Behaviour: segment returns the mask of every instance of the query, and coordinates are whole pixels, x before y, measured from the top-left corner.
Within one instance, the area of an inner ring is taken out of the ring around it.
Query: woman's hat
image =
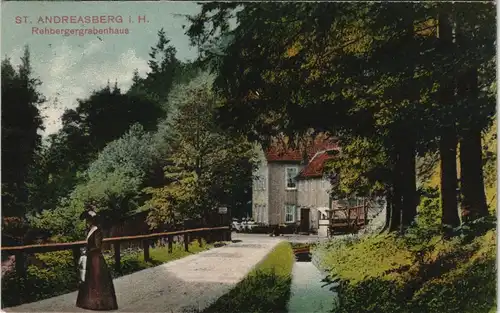
[[[89,210],[90,211],[85,211],[80,215],[80,219],[95,218],[97,217],[97,213],[95,211]]]
[[[97,204],[94,200],[90,200],[84,204],[85,209],[88,211],[92,211],[97,205]]]

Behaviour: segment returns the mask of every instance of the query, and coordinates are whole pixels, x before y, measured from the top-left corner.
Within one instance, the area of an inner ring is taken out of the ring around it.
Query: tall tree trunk
[[[391,221],[392,205],[392,187],[390,187],[385,197],[386,197],[386,209],[385,222],[384,226],[380,232],[382,233],[389,229]]]
[[[452,227],[456,227],[460,225],[460,220],[458,210],[457,198],[456,194],[458,186],[457,179],[457,166],[456,162],[457,144],[457,139],[454,127],[446,127],[441,132],[441,136],[439,144],[440,158],[440,181],[441,195],[442,217],[442,224],[451,226]]]
[[[482,164],[481,125],[480,113],[475,105],[479,95],[478,80],[478,73],[477,68],[469,68],[467,71],[460,73],[457,89],[458,96],[465,102],[460,106],[462,115],[459,121],[460,151],[460,178],[462,197],[461,205],[462,215],[462,219],[464,222],[488,215],[484,184]],[[456,32],[457,44],[460,51],[464,51],[466,47],[462,40],[464,37],[464,32],[461,28],[461,23],[456,23]]]
[[[399,152],[395,152],[393,160],[394,164],[393,169],[392,189],[390,210],[390,216],[389,231],[391,232],[400,230],[401,224],[402,201],[401,184],[401,164]]]
[[[483,171],[481,127],[476,122],[472,116],[465,119],[464,124],[460,133],[461,137],[460,144],[460,173],[461,191],[463,196],[461,205],[463,221],[471,220],[488,215],[488,211],[485,193]],[[478,84],[477,69],[473,69],[462,76],[459,85],[459,95],[464,98],[467,97],[469,102],[478,98]],[[472,110],[472,104],[467,103],[469,110]]]
[[[415,218],[417,213],[416,207],[417,205],[416,176],[416,149],[413,135],[410,134],[403,144],[401,156],[401,170],[400,174],[402,190],[402,227],[405,228],[411,225]]]
[[[416,137],[413,125],[417,125],[416,120],[419,118],[412,115],[409,115],[403,119],[401,126],[397,135],[399,140],[397,144],[400,156],[400,166],[401,194],[402,200],[401,207],[402,211],[401,218],[401,231],[410,226],[415,219],[417,212],[416,208],[417,204],[416,177]],[[405,50],[406,57],[410,60],[414,59],[415,55],[415,33],[413,21],[407,25],[406,35],[407,46]],[[409,84],[402,90],[402,94],[407,96],[410,102],[410,106],[417,106],[420,99],[420,88],[413,84]],[[407,70],[408,81],[411,81],[415,74],[415,68],[411,65]],[[413,9],[409,13],[414,14]],[[413,15],[409,18],[413,20]]]
[[[395,183],[394,190],[394,194],[392,198],[391,211],[390,218],[389,231],[391,232],[400,230],[401,224],[402,201],[400,186],[399,186]]]
[[[482,156],[481,133],[481,129],[469,129],[463,132],[463,137],[460,143],[460,156],[461,176],[460,178],[463,198],[462,203],[462,214],[465,220],[470,219],[474,219],[488,215],[488,210],[486,200],[483,174],[482,163]]]
[[[456,192],[458,187],[457,176],[457,145],[458,141],[456,131],[455,120],[452,114],[447,114],[452,110],[454,97],[454,86],[445,78],[440,87],[439,94],[443,120],[441,124],[439,144],[440,162],[440,182],[441,196],[442,218],[442,224],[456,227],[460,225]],[[439,42],[441,50],[443,54],[447,53],[453,49],[453,36],[448,11],[448,7],[444,7],[439,16]]]

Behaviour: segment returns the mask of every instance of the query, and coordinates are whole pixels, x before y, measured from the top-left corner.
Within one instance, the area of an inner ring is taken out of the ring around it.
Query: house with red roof
[[[268,225],[293,224],[299,226],[300,231],[305,232],[313,231],[318,229],[319,213],[318,209],[331,207],[330,194],[330,182],[324,175],[324,166],[326,161],[336,156],[338,152],[338,147],[335,139],[322,136],[310,141],[298,148],[289,148],[285,145],[276,141],[267,150],[260,149],[260,165],[254,173],[252,200],[252,216],[256,222]]]

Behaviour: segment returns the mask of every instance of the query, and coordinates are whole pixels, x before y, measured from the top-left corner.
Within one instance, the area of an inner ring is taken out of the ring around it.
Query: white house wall
[[[260,147],[256,147],[257,152],[259,161],[259,167],[254,171],[253,176],[254,176],[252,192],[252,216],[255,222],[260,223],[269,224],[269,213],[268,215],[269,207],[269,167],[263,151]],[[260,178],[261,182],[258,182]]]
[[[329,207],[329,193],[328,193],[331,188],[331,184],[327,179],[321,178],[313,178],[309,179],[300,180],[298,186],[298,195],[299,221],[300,219],[300,208],[310,208],[310,224],[312,228],[317,229],[319,221],[318,218],[318,212],[317,208],[322,207]]]
[[[300,180],[298,188],[298,205],[302,207],[329,207],[329,193],[328,193],[331,188],[331,184],[327,179],[319,178],[311,178],[313,179]]]

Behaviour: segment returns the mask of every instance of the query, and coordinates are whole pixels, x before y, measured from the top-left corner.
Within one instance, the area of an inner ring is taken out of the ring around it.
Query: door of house
[[[300,231],[303,232],[309,232],[310,226],[310,209],[308,208],[301,208],[300,225]]]

